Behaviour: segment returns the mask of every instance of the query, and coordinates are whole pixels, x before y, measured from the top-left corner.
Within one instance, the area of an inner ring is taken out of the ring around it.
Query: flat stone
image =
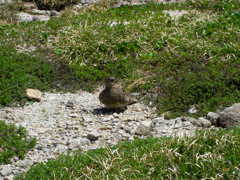
[[[34,21],[48,21],[50,18],[50,16],[46,15],[34,15],[34,18],[33,16]]]
[[[11,174],[12,172],[12,170],[11,165],[6,165],[2,166],[0,170],[0,174],[3,176],[7,176]]]
[[[193,114],[198,112],[198,111],[195,105],[193,105],[193,107],[192,105],[188,111],[188,113],[189,113]]]
[[[37,9],[33,9],[32,8],[31,13],[41,15],[50,15],[50,11],[42,10]]]
[[[225,128],[232,127],[239,127],[240,125],[240,103],[236,103],[234,104],[230,107],[226,108],[221,112],[218,114],[220,115],[219,119],[217,123],[218,126],[223,127],[227,127]]]
[[[136,129],[135,134],[139,135],[143,135],[146,136],[151,134],[151,130],[152,122],[151,120],[145,120],[147,121],[142,121],[138,127]]]
[[[22,12],[20,12],[16,14],[17,18],[19,22],[29,22],[34,21],[34,16],[28,13]]]
[[[201,125],[201,127],[206,128],[210,127],[211,126],[211,122],[208,120],[202,117],[201,117],[199,118],[198,119],[198,120]]]
[[[33,89],[29,88],[27,89],[26,90],[26,94],[28,98],[33,99],[39,101],[41,101],[42,96],[42,92],[37,89]]]
[[[74,139],[69,142],[70,145],[69,146],[70,149],[80,149],[84,146],[87,146],[91,144],[92,143],[88,140],[90,139],[84,138],[80,138],[82,137]]]

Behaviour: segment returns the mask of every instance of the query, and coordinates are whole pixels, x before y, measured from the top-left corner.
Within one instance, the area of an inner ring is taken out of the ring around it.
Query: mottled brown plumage
[[[131,97],[126,93],[125,93],[121,87],[121,86],[116,83],[115,84],[115,79],[111,77],[111,78],[106,79],[105,85],[105,89],[100,93],[99,98],[100,102],[104,104],[107,108],[116,109],[123,109],[127,107],[127,105],[129,105],[133,104],[137,102],[136,99],[135,99]]]

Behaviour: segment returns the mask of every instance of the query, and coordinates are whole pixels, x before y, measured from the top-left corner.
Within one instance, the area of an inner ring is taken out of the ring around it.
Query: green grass
[[[74,179],[177,179],[240,179],[239,163],[240,159],[240,128],[228,130],[209,130],[198,133],[196,137],[186,138],[166,138],[156,139],[152,138],[146,139],[139,139],[132,142],[125,142],[111,148],[92,150],[85,153],[77,153],[72,156],[62,156],[56,160],[51,160],[46,163],[41,163],[34,166],[25,174],[15,179],[22,179],[26,180],[35,179],[57,179],[61,180]]]
[[[28,151],[34,147],[36,142],[35,139],[28,137],[25,129],[21,127],[17,127],[11,124],[7,124],[0,120],[0,164],[2,164],[9,163],[11,158],[13,157],[17,157],[21,159],[23,159],[25,155]]]
[[[153,100],[160,113],[170,111],[175,115],[187,114],[187,110],[193,105],[197,106],[199,116],[205,115],[209,111],[213,111],[231,104],[240,100],[239,85],[240,80],[239,71],[239,35],[238,30],[240,25],[239,18],[239,4],[237,0],[205,0],[201,1],[190,0],[183,3],[153,4],[131,7],[126,6],[113,9],[104,8],[112,2],[109,1],[82,11],[76,16],[66,15],[60,18],[54,18],[47,22],[34,22],[0,26],[0,43],[15,48],[16,46],[37,47],[30,55],[41,56],[41,59],[46,59],[56,63],[63,63],[70,69],[72,79],[78,80],[79,87],[86,89],[92,89],[98,86],[108,76],[114,76],[119,79],[129,91],[138,91],[144,94],[154,94]],[[162,10],[189,10],[187,14],[176,20],[164,14]]]
[[[18,53],[14,48],[1,46],[0,49],[0,105],[4,106],[9,105],[15,102],[21,103],[27,100],[25,92],[25,88],[36,88],[40,90],[45,90],[49,88],[53,79],[53,69],[51,65],[34,57],[27,55],[23,53]]]

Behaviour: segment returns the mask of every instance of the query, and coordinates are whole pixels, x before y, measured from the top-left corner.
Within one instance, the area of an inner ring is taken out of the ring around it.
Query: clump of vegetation
[[[124,142],[112,148],[100,149],[89,151],[85,153],[77,153],[72,156],[63,156],[56,160],[51,160],[46,163],[41,163],[31,168],[27,173],[20,176],[17,179],[58,179],[113,179],[117,178],[124,179],[236,179],[240,178],[239,162],[240,160],[240,128],[229,130],[211,130],[199,132],[196,137],[184,138],[167,138],[155,139],[151,138],[147,139],[139,139],[132,142]]]
[[[61,10],[65,8],[67,6],[81,2],[80,0],[34,0],[34,1],[38,7],[39,9],[50,10]]]
[[[17,127],[11,124],[7,124],[0,120],[0,164],[10,163],[9,162],[9,160],[13,157],[17,157],[21,159],[23,159],[26,153],[35,146],[36,142],[37,141],[33,138],[27,137],[27,134],[25,129],[21,127]]]
[[[20,11],[22,11],[26,8],[24,7],[22,2],[15,2],[13,3],[6,4],[4,5],[0,5],[0,25],[3,25],[11,23],[16,23],[17,21],[16,13]]]
[[[216,108],[223,107],[240,100],[239,91],[239,70],[240,63],[238,62],[239,54],[237,50],[239,46],[237,29],[239,28],[239,13],[235,10],[240,7],[234,2],[230,5],[223,0],[215,1],[208,0],[200,4],[196,1],[192,1],[176,5],[162,5],[152,4],[134,7],[127,6],[116,9],[111,9],[101,12],[90,12],[81,15],[75,19],[75,23],[66,30],[60,31],[55,45],[56,51],[61,57],[64,62],[68,64],[74,69],[76,76],[85,81],[99,81],[110,75],[123,79],[127,79],[128,83],[137,81],[141,78],[145,78],[144,82],[135,86],[135,90],[152,92],[157,95],[155,102],[161,112],[167,111],[171,111],[178,115],[187,112],[191,105],[195,105],[199,111],[197,115],[202,115],[209,111],[215,111]],[[177,20],[169,16],[162,14],[164,9],[175,9],[177,6],[180,10],[189,7],[194,8]],[[217,12],[224,8],[224,14]]]
[[[53,79],[53,69],[51,65],[34,57],[28,55],[23,53],[19,53],[14,49],[9,47],[5,47],[1,46],[0,49],[0,105],[9,105],[14,102],[22,103],[26,101],[25,89],[28,88],[36,88],[41,90],[45,90],[49,88]]]

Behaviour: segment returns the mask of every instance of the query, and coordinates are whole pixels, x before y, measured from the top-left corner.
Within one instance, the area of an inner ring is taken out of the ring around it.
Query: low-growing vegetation
[[[193,105],[198,109],[197,116],[201,116],[210,111],[214,111],[240,100],[240,55],[239,51],[240,7],[238,0],[189,0],[181,3],[159,4],[151,3],[139,6],[125,6],[118,8],[108,9],[114,0],[103,1],[99,4],[79,11],[78,15],[65,14],[58,18],[52,18],[47,22],[39,22],[17,23],[11,13],[7,8],[0,12],[0,106],[4,106],[26,102],[25,88],[37,88],[43,91],[50,90],[57,81],[68,80],[64,85],[79,84],[82,89],[92,89],[96,87],[108,76],[116,76],[129,91],[137,91],[146,96],[146,100],[151,100],[160,112],[170,111],[174,116],[187,114],[189,108]],[[63,156],[56,160],[34,166],[25,174],[21,175],[16,179],[117,179],[240,179],[239,165],[240,155],[239,147],[240,129],[218,130],[202,132],[195,137],[189,138],[168,138],[139,140],[122,143],[112,148],[94,150],[84,153],[77,153],[73,156]],[[8,163],[11,157],[17,156],[22,159],[25,153],[34,146],[36,140],[27,138],[25,129],[7,125],[0,120],[0,164]],[[40,1],[45,3],[43,9],[61,9],[66,1]],[[186,12],[181,17],[172,17],[166,12],[176,10]],[[7,7],[16,11],[23,9],[22,4]]]
[[[26,102],[27,98],[26,99],[25,88],[37,88],[41,90],[46,90],[51,86],[51,82],[54,78],[53,77],[53,67],[48,63],[26,54],[17,52],[16,49],[9,47],[5,47],[1,46],[0,49],[0,106],[10,105],[14,102],[21,103]]]
[[[28,151],[34,147],[36,142],[34,138],[31,138],[27,136],[27,134],[26,130],[22,127],[17,127],[11,124],[7,124],[0,120],[0,164],[2,164],[9,163],[11,158],[16,157],[23,159],[25,155]]]
[[[51,160],[46,163],[42,163],[32,167],[27,173],[15,179],[22,179],[26,180],[35,179],[85,179],[178,179],[240,179],[240,171],[239,167],[240,155],[239,145],[240,141],[240,129],[233,129],[231,130],[216,130],[201,132],[195,137],[187,138],[170,138],[152,139],[154,138],[136,140],[132,142],[124,142],[112,148],[108,148],[89,151],[85,153],[77,153],[71,156],[63,156],[56,160]]]
[[[3,39],[3,44],[9,44],[14,47],[23,45],[27,47],[35,46],[38,50],[31,52],[36,55],[38,51],[44,52],[44,49],[52,54],[51,58],[68,66],[85,89],[93,88],[108,76],[114,76],[121,80],[130,91],[138,91],[144,94],[152,94],[151,99],[158,108],[159,112],[171,111],[173,115],[187,114],[188,109],[193,105],[198,109],[198,115],[202,115],[233,103],[239,101],[239,76],[239,28],[240,24],[239,17],[239,3],[235,0],[228,1],[224,0],[208,0],[200,1],[190,0],[183,3],[157,4],[152,4],[137,6],[124,6],[119,8],[107,9],[104,3],[98,6],[93,6],[79,12],[78,16],[65,16],[51,20],[45,23],[37,22],[20,24],[1,27],[2,31],[0,35]],[[187,12],[178,18],[171,17],[164,10],[184,10]],[[50,56],[44,57],[49,60]],[[111,1],[107,1],[108,6]]]

